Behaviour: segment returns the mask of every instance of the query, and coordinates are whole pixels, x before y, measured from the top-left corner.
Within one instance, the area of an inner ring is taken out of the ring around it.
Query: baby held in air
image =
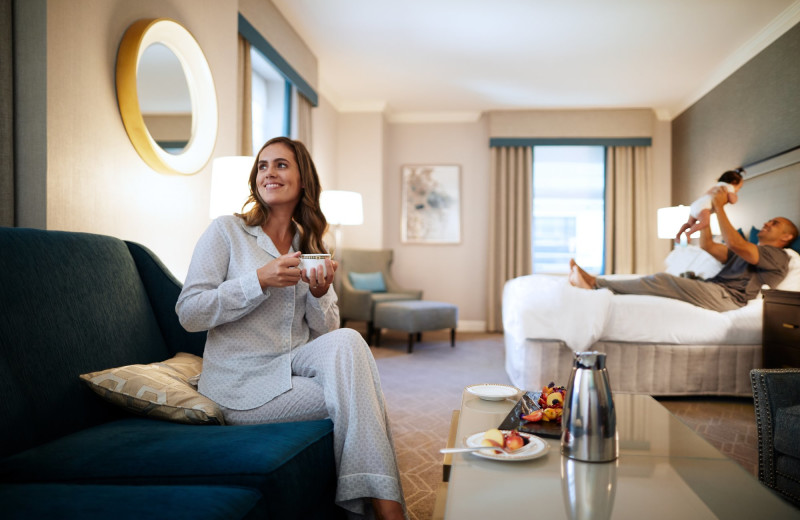
[[[680,241],[681,234],[685,232],[688,240],[693,233],[709,226],[712,209],[712,198],[717,189],[724,189],[728,194],[728,203],[733,204],[737,202],[738,198],[737,193],[743,182],[742,169],[738,169],[725,172],[718,180],[718,182],[713,186],[702,196],[693,202],[690,207],[690,215],[686,223],[683,224],[676,236],[676,241]]]

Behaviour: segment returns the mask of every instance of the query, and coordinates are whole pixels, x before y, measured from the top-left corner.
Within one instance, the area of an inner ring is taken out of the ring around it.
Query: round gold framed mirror
[[[132,24],[125,33],[119,47],[116,69],[116,87],[120,113],[129,138],[140,156],[151,168],[163,173],[193,174],[201,170],[208,162],[212,155],[218,130],[218,106],[212,74],[203,52],[194,38],[183,26],[172,20],[160,18],[156,19],[142,19]],[[166,47],[180,64],[189,94],[191,108],[186,124],[188,128],[188,141],[175,149],[160,145],[153,136],[143,114],[139,87],[137,81],[143,56],[153,45]]]

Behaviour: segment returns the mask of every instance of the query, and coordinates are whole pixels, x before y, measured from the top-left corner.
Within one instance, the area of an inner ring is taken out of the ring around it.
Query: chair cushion
[[[779,408],[775,411],[774,434],[774,446],[777,451],[795,458],[800,459],[800,432],[800,405],[787,407]],[[799,470],[796,475],[800,475]]]
[[[215,486],[141,486],[48,484],[12,484],[0,486],[0,502],[3,506],[3,518],[7,520],[27,520],[35,518],[74,519],[78,520],[106,518],[117,520],[139,520],[149,518],[159,518],[203,520],[243,519],[261,498],[260,493],[252,489]]]
[[[274,518],[303,517],[304,512],[320,504],[333,503],[336,483],[331,420],[238,426],[198,426],[139,418],[132,418],[111,422],[78,432],[0,460],[0,481],[20,483],[44,482],[57,483],[161,485],[181,485],[188,484],[242,486],[257,489],[265,498],[265,506]],[[308,501],[309,490],[313,490],[315,501]]]
[[[81,379],[94,391],[104,399],[115,405],[120,406],[134,413],[158,419],[194,424],[224,424],[223,414],[218,405],[213,401],[202,395],[190,384],[190,380],[197,378],[202,370],[202,357],[187,353],[179,353],[172,358],[162,362],[145,365],[131,365],[80,375]]]
[[[386,292],[386,288],[383,274],[380,272],[365,273],[349,272],[348,277],[351,283],[355,289],[373,292]]]
[[[417,301],[419,300],[416,296],[404,293],[384,292],[386,293],[373,293],[371,296],[374,305],[386,302],[401,301]]]

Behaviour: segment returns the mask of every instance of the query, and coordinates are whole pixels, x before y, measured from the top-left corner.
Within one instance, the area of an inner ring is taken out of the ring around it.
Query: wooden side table
[[[762,359],[764,368],[800,367],[800,292],[775,290],[764,291],[762,345]]]

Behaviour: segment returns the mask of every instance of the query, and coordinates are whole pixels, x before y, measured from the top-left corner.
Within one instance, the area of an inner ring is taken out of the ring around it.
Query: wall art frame
[[[436,244],[459,244],[461,240],[461,169],[459,165],[449,165],[402,165],[401,170],[401,180],[402,184],[401,195],[401,243]]]

